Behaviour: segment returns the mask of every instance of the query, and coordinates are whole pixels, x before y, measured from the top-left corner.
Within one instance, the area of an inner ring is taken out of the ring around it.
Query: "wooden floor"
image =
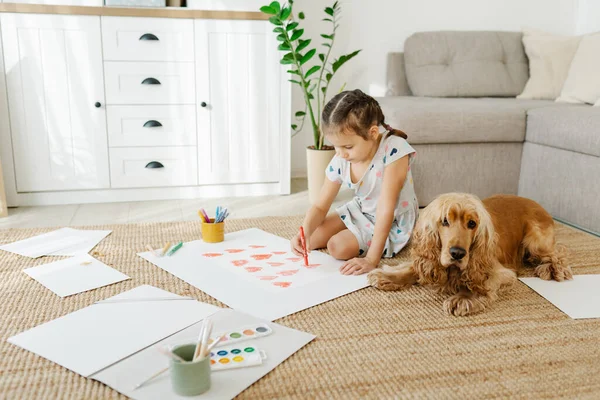
[[[267,216],[277,216],[300,215],[304,214],[310,206],[308,198],[307,183],[305,179],[293,179],[291,184],[292,194],[285,196],[269,196],[176,200],[70,205],[26,207],[9,208],[8,217],[0,218],[0,228],[53,227],[154,222],[198,220],[197,212],[198,208],[204,208],[213,213],[217,205],[228,207],[230,211],[230,218],[249,218]],[[347,202],[352,196],[351,191],[341,191],[332,208]]]

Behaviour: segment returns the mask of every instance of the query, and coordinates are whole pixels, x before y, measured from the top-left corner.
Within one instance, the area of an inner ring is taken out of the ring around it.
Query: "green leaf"
[[[317,86],[315,83],[314,85],[310,87],[309,92],[310,93],[312,93]]]
[[[334,74],[328,73],[327,72],[326,77],[327,82],[329,82],[331,79],[333,75]]]
[[[333,22],[333,20],[329,18],[325,18],[321,20],[324,21]]]
[[[308,93],[307,96],[309,100],[313,100],[314,98],[315,97],[311,94],[313,93]]]
[[[302,65],[309,61],[314,55],[316,53],[316,49],[311,49],[303,56],[302,57],[300,61],[300,65]]]
[[[284,29],[280,27],[275,27],[273,30],[273,32],[278,33],[284,33]]]
[[[323,62],[325,61],[325,54],[321,53],[318,56],[322,63]]]
[[[307,114],[303,111],[299,111],[295,113],[296,118],[297,117],[300,117],[305,115]]]
[[[309,77],[312,74],[320,70],[321,67],[317,65],[318,66],[313,66],[313,67],[309,69],[305,75],[305,78]]]
[[[322,43],[323,46],[331,48],[331,44],[327,43]]]
[[[302,86],[301,82],[294,80],[289,80],[289,82],[295,83],[301,86]]]
[[[296,70],[287,70],[287,72],[293,74],[300,75],[300,72]]]
[[[287,20],[291,13],[291,7],[287,7],[283,9],[280,16],[281,20]]]
[[[290,31],[297,27],[300,24],[297,22],[293,22],[291,23],[286,26],[286,30],[289,31]]]
[[[300,38],[304,32],[304,29],[296,29],[298,30],[294,30],[291,39],[290,37],[290,41],[294,41]]]
[[[292,49],[291,48],[288,43],[282,43],[278,46],[278,50],[284,51],[288,51]]]
[[[275,15],[278,13],[275,9],[269,6],[264,6],[260,8],[260,11],[266,14]]]
[[[291,59],[284,58],[280,60],[280,64],[285,65],[294,64],[294,60],[292,59]]]
[[[358,50],[354,52],[349,54],[340,56],[340,58],[332,63],[333,72],[335,73],[342,65],[348,61],[356,56],[362,50]]]
[[[294,59],[294,55],[291,51],[290,53],[285,54],[283,58],[285,59],[289,59],[293,61]]]
[[[277,36],[277,40],[284,42],[286,41],[286,35],[282,33]]]
[[[323,93],[324,95],[327,89],[326,85],[325,87],[322,87],[321,90]]]
[[[291,126],[292,130],[296,130],[297,129],[297,125],[296,124],[292,124]]]
[[[304,20],[305,19],[305,15],[304,12],[300,12],[298,15],[298,17],[300,20]]]
[[[326,7],[324,11],[329,15],[332,16],[334,15],[334,9],[330,7]]]
[[[269,22],[270,22],[275,25],[280,26],[284,25],[278,16],[273,16],[269,18]]]
[[[321,38],[322,36],[323,38],[332,40],[334,39],[334,35],[331,35],[321,34]]]
[[[278,13],[279,13],[281,9],[281,6],[279,2],[278,1],[274,1],[268,6],[271,8],[275,10],[277,14]]]
[[[311,39],[306,39],[308,40],[301,40],[299,41],[299,45],[297,46],[296,51],[299,52],[306,48],[310,43],[311,41]]]
[[[335,3],[334,1],[333,8],[336,9],[337,8],[338,2],[337,0]],[[292,1],[293,0],[290,0],[290,4]]]

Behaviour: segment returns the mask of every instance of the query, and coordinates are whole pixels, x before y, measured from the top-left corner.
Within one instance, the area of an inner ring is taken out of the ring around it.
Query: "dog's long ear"
[[[440,218],[440,204],[436,199],[420,212],[415,229],[413,237],[414,248],[412,248],[411,255],[413,259],[413,266],[419,277],[420,284],[443,284],[447,278],[446,274],[442,270],[440,263],[441,249],[441,241],[438,229],[438,221]]]
[[[479,219],[479,224],[471,246],[469,263],[465,271],[469,289],[481,293],[486,293],[485,283],[496,262],[497,235],[495,231],[491,217],[481,202],[476,207]]]

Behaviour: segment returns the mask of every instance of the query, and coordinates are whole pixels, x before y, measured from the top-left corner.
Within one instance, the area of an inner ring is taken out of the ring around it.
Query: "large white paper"
[[[128,276],[108,266],[87,254],[43,265],[25,269],[24,272],[44,286],[59,296],[64,297],[105,286],[128,279]]]
[[[249,229],[225,235],[225,242],[214,244],[197,241],[185,243],[183,247],[171,257],[156,257],[151,252],[139,253],[140,256],[212,296],[236,310],[271,321],[302,310],[368,286],[366,275],[356,276],[345,276],[340,274],[339,267],[344,263],[322,252],[311,252],[309,258],[309,268],[304,267],[303,260],[291,254],[289,241],[258,229]]]
[[[596,318],[600,318],[600,275],[574,275],[573,280],[560,282],[543,280],[539,278],[518,278],[524,283],[570,317],[574,319]]]
[[[314,339],[314,335],[285,327],[274,323],[268,323],[273,330],[271,335],[240,343],[246,346],[250,345],[266,352],[267,358],[262,365],[237,369],[219,371],[211,373],[211,388],[208,392],[195,397],[203,399],[232,399],[262,377],[271,371],[298,350]],[[160,370],[168,366],[169,359],[161,354],[152,346],[127,358],[116,364],[90,377],[101,382],[131,398],[140,400],[163,399],[184,399],[190,397],[180,397],[173,392],[169,373],[166,372],[138,389],[132,390],[136,385]],[[259,324],[264,321],[248,315],[231,310],[222,310],[211,316],[214,326],[213,332],[225,331],[238,328],[246,325]],[[196,324],[160,342],[156,346],[196,343],[201,324]]]
[[[0,246],[0,250],[3,250],[32,258],[37,258],[44,255],[71,256],[87,253],[112,231],[94,231],[78,230],[70,228],[63,228],[48,233],[36,236],[2,246]]]
[[[110,302],[93,304],[85,308],[38,326],[8,339],[9,342],[37,354],[86,377],[201,320],[217,311],[217,307],[185,298],[148,285],[144,285],[110,298]],[[172,300],[179,298],[183,300]]]

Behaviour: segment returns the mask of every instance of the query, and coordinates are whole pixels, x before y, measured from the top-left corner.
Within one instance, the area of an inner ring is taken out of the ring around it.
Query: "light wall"
[[[344,54],[362,48],[361,54],[340,69],[334,78],[329,93],[329,98],[346,82],[349,89],[359,88],[375,96],[383,95],[385,91],[386,56],[390,52],[403,50],[404,40],[414,32],[433,30],[486,30],[519,31],[523,28],[533,28],[561,34],[574,34],[586,31],[600,30],[600,0],[393,0],[342,0],[342,18],[334,49],[336,55]],[[321,43],[319,33],[328,33],[329,24],[320,20],[325,17],[322,9],[334,2],[321,0],[295,0],[294,5],[295,12],[304,11],[308,18],[304,21],[305,35],[314,39],[312,44]],[[292,139],[292,176],[306,176],[305,148],[312,143],[312,132],[306,124],[304,129]],[[303,108],[303,99],[298,88],[294,86],[293,103],[295,111]]]

